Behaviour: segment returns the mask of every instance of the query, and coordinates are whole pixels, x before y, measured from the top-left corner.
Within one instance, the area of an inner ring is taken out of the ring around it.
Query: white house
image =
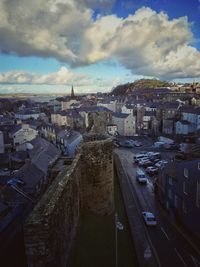
[[[10,138],[14,139],[13,140],[13,143],[15,147],[19,145],[23,144],[32,140],[38,135],[38,131],[34,129],[28,124],[22,124],[14,127],[9,133]]]
[[[21,120],[27,120],[33,118],[33,119],[37,119],[41,117],[45,116],[45,114],[40,112],[40,111],[27,110],[24,110],[20,111],[16,113],[15,114],[15,118]]]
[[[136,117],[131,114],[119,113],[113,113],[113,118],[112,116],[113,124],[117,125],[117,130],[120,135],[129,136],[133,136],[136,132]]]
[[[135,107],[135,105],[133,104],[125,104],[124,106],[123,104],[121,111],[122,109],[122,113],[129,114],[133,114],[133,110]]]
[[[59,126],[65,126],[63,125],[67,126],[68,124],[67,114],[64,112],[55,112],[57,113],[52,113],[51,116],[51,120],[52,124],[57,124]]]
[[[78,101],[75,99],[68,99],[70,100],[62,101],[61,104],[61,110],[66,110],[71,108],[71,105],[73,109],[73,104],[80,104],[80,101]]]
[[[111,100],[109,101],[104,101],[97,103],[97,106],[102,106],[114,112],[116,112],[117,108],[117,100]]]

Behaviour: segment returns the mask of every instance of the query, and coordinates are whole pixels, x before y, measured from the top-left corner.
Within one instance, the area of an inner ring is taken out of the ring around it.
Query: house
[[[115,124],[117,127],[117,131],[120,135],[127,136],[133,136],[136,132],[136,117],[131,114],[119,113],[113,113],[112,120],[114,125]]]
[[[161,203],[165,206],[169,213],[170,219],[177,219],[190,230],[192,234],[200,238],[200,230],[199,226],[200,216],[200,154],[199,157],[191,157],[190,159],[171,162],[163,169],[158,180],[158,192]]]
[[[45,139],[54,144],[56,144],[57,137],[57,133],[58,134],[60,130],[61,132],[61,127],[48,123],[49,124],[43,124],[40,128],[39,132],[41,137],[45,138]]]
[[[200,129],[200,109],[199,107],[195,107],[191,106],[193,107],[187,106],[189,107],[185,106],[187,107],[183,107],[181,110],[182,119],[185,121],[188,121],[190,124],[190,130],[191,132],[195,132]]]
[[[0,223],[0,254],[2,259],[3,255],[3,251],[6,250],[17,234],[22,231],[24,221],[30,213],[37,201],[41,196],[48,184],[51,180],[51,174],[49,177],[49,171],[52,166],[57,160],[61,153],[54,145],[41,138],[38,137],[31,141],[32,146],[29,152],[29,157],[24,164],[18,171],[14,172],[0,180],[0,214],[1,218]]]
[[[14,120],[13,116],[9,115],[0,115],[0,125],[11,125],[15,124],[15,120]]]
[[[76,104],[80,105],[80,101],[78,101],[75,99],[67,99],[63,101],[61,101],[61,109],[62,111],[67,110],[74,107],[72,106],[75,104]]]
[[[54,100],[50,100],[47,105],[49,108],[52,108],[50,109],[54,111],[52,112],[56,112],[61,110],[61,101],[60,101],[56,99],[52,99]]]
[[[24,121],[22,120],[32,119],[30,118],[34,119],[37,119],[41,117],[45,116],[45,114],[39,111],[29,110],[31,109],[24,109],[26,110],[19,111],[16,113],[15,114],[15,118]]]
[[[28,124],[21,124],[14,126],[12,130],[10,130],[9,135],[9,137],[13,139],[13,144],[15,148],[18,146],[30,141],[35,138],[38,134],[38,131],[33,128]]]
[[[174,133],[175,122],[174,119],[172,119],[166,118],[168,119],[163,119],[162,129],[162,133],[166,134],[170,134],[170,135]]]
[[[52,124],[55,124],[59,126],[67,126],[75,129],[79,128],[83,128],[84,122],[82,117],[77,110],[78,109],[68,109],[68,110],[57,112],[52,113],[51,116],[51,120]]]
[[[44,125],[43,125],[40,130],[40,135],[46,139],[51,142],[55,145],[61,150],[63,154],[68,156],[72,158],[75,156],[78,146],[79,146],[83,139],[82,134],[69,128],[69,127],[64,129],[60,127],[54,125],[48,124]]]
[[[28,152],[29,153],[29,157],[32,163],[34,163],[37,167],[39,169],[47,176],[48,172],[48,168],[57,160],[61,153],[61,152],[55,145],[40,137],[38,137],[29,142],[32,145]]]
[[[102,101],[97,103],[97,106],[101,106],[106,108],[113,112],[116,112],[117,108],[117,100],[106,100],[106,99]]]
[[[173,118],[177,117],[176,116],[179,112],[179,104],[176,102],[170,102],[172,103],[168,102],[170,103],[163,103],[160,108],[162,113],[162,119]]]
[[[79,133],[79,132],[71,130],[61,130],[57,135],[57,144],[56,144],[62,152],[65,155],[71,158],[74,158],[77,152],[77,150],[80,144],[83,140],[82,134]]]
[[[84,125],[84,127],[88,130],[86,131],[91,131],[95,133],[103,134],[107,132],[107,128],[106,128],[111,122],[112,124],[112,111],[102,106],[90,106],[88,107],[82,107],[78,109],[77,110],[83,119]]]
[[[177,121],[175,124],[175,133],[178,135],[187,135],[191,133],[195,133],[193,132],[195,131],[193,125],[189,122],[186,120],[179,120],[181,121]]]

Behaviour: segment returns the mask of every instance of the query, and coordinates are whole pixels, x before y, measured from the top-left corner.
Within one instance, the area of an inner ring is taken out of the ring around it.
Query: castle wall
[[[113,173],[112,154],[112,142],[109,140],[103,141],[89,142],[83,145],[82,153],[82,157],[81,164],[82,162],[81,175],[81,200],[82,207],[87,209],[91,211],[102,215],[109,214],[113,211],[113,181],[112,177]]]
[[[113,186],[112,163],[112,143],[110,139],[105,140],[84,143],[81,150],[73,162],[69,170],[63,169],[54,180],[32,212],[27,221],[24,229],[25,235],[25,245],[28,264],[29,267],[66,267],[67,260],[69,255],[71,246],[75,236],[77,227],[79,221],[80,207],[86,208],[95,213],[100,214],[110,214],[113,210]]]

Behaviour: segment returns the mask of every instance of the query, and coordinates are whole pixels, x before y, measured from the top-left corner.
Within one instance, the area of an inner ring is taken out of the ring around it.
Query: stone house
[[[68,109],[68,110],[57,112],[52,113],[51,116],[51,120],[52,124],[54,124],[60,126],[67,126],[75,129],[79,128],[83,128],[84,122],[83,118],[81,116],[77,110],[75,109]]]

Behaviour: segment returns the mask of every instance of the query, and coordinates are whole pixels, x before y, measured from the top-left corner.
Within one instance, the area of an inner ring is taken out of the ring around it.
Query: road
[[[122,148],[116,149],[116,153],[118,154],[122,163],[123,167],[127,174],[130,184],[132,188],[130,188],[136,195],[139,205],[140,211],[149,211],[153,212],[156,217],[157,221],[157,227],[146,227],[151,241],[156,253],[159,258],[160,264],[163,267],[175,266],[178,267],[186,266],[191,267],[200,267],[200,256],[196,250],[193,247],[183,236],[177,229],[174,225],[170,223],[155,197],[153,190],[152,178],[148,177],[148,181],[147,185],[142,185],[137,182],[135,178],[136,169],[138,168],[136,164],[133,164],[133,155],[139,151],[148,150],[152,150],[151,144],[148,140],[144,140],[146,141],[143,147],[134,149],[128,149]],[[174,152],[163,152],[162,155],[163,158],[168,159],[172,158]]]

